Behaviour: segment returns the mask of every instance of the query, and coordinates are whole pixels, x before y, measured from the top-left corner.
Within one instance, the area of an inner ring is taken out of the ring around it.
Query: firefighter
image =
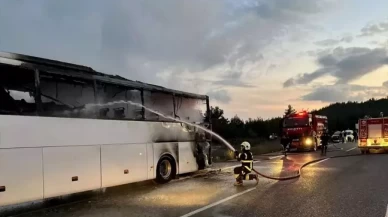
[[[290,141],[287,131],[286,133],[282,135],[281,142],[282,147],[283,145],[284,155],[287,156],[288,147],[290,143]]]
[[[354,137],[353,142],[354,142],[358,140],[358,133],[355,131],[353,131],[353,139]]]
[[[252,171],[253,167],[253,155],[250,151],[250,145],[248,142],[244,142],[241,144],[241,148],[242,154],[237,151],[235,151],[235,158],[243,164],[239,167],[234,168],[234,175],[236,179],[236,181],[234,185],[239,186],[243,184],[243,181],[246,177]],[[257,176],[253,176],[256,181],[257,182],[258,181]]]
[[[321,141],[322,143],[321,152],[322,154],[327,152],[327,147],[330,137],[330,136],[327,129],[322,133],[321,137]]]
[[[196,138],[197,147],[196,156],[197,163],[199,167],[199,169],[203,169],[209,167],[208,155],[209,151],[210,144],[207,142],[205,133],[201,132],[202,133],[197,133]]]

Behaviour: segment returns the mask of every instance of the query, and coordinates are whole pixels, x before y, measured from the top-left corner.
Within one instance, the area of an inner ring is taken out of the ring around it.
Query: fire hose
[[[346,157],[361,156],[363,155],[357,154],[350,154],[348,155],[342,155],[330,157],[326,157],[313,160],[305,163],[300,167],[295,175],[288,176],[284,177],[275,177],[267,175],[264,174],[259,172],[253,168],[253,170],[256,174],[261,176],[265,178],[275,180],[282,181],[299,178],[301,175],[302,169],[307,166],[311,164],[315,163],[328,159],[341,158]]]

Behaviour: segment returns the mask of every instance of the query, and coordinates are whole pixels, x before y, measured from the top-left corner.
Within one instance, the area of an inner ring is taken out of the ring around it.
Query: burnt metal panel
[[[12,53],[0,52],[0,57],[9,59],[16,60],[23,62],[23,64],[19,67],[23,67],[35,70],[36,69],[40,70],[40,71],[52,74],[61,75],[91,80],[95,80],[124,86],[136,89],[141,89],[149,91],[154,91],[167,93],[171,93],[185,97],[201,99],[205,100],[206,96],[204,95],[196,94],[170,89],[155,85],[145,83],[138,81],[133,81],[122,77],[117,75],[110,75],[106,74],[96,71],[89,67],[53,60],[30,56]]]

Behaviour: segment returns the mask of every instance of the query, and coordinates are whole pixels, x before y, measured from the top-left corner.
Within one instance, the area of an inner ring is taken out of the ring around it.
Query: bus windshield
[[[285,118],[283,126],[287,128],[292,127],[302,127],[309,126],[309,121],[308,117],[301,117],[303,118],[297,117],[296,117]]]

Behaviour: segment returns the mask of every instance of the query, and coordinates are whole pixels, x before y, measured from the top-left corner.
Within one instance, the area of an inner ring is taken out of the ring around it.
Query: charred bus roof
[[[171,89],[160,86],[127,79],[118,75],[111,75],[102,73],[94,70],[93,68],[85,66],[53,60],[25,55],[0,51],[0,64],[13,66],[25,68],[33,70],[38,70],[49,74],[63,76],[67,76],[75,78],[99,81],[101,82],[114,84],[129,87],[134,89],[145,90],[154,92],[158,92],[169,93],[184,97],[202,99],[204,100],[208,97],[205,95],[195,94]]]

